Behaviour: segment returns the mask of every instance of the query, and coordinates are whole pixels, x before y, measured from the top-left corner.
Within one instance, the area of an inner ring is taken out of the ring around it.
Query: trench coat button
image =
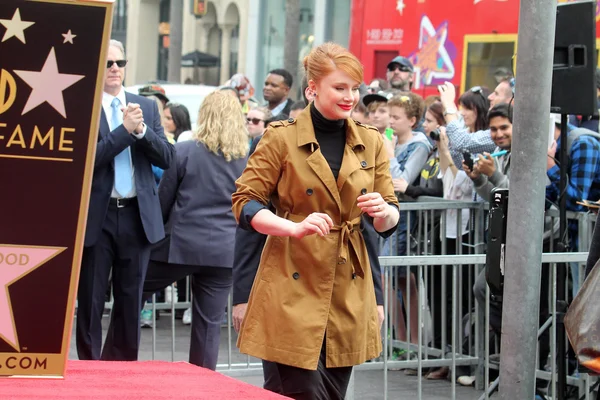
[[[367,190],[368,189],[364,188],[362,189],[361,190],[361,194],[363,195],[367,194]]]
[[[289,118],[288,121],[289,123],[293,123],[294,121],[294,119],[293,118]]]
[[[352,273],[352,279],[356,279],[356,273]]]
[[[343,260],[338,261],[338,264],[345,264],[346,262],[346,260],[341,259]]]
[[[361,167],[365,168],[366,166],[367,168],[367,162],[363,160],[362,162],[361,160]]]
[[[306,190],[306,194],[310,196],[313,194],[313,189],[310,188]]]
[[[294,272],[292,276],[294,280],[298,280],[300,276],[301,275],[297,272]]]

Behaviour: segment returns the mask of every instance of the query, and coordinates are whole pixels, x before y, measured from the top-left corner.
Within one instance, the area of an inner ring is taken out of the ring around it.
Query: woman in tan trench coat
[[[363,78],[361,64],[353,55],[339,45],[327,43],[314,49],[303,61],[310,87],[316,94],[315,101],[295,119],[271,124],[248,163],[246,170],[236,183],[237,190],[232,197],[234,214],[243,228],[256,230],[269,236],[265,245],[238,341],[241,352],[277,363],[284,395],[297,399],[343,399],[352,367],[381,354],[381,344],[378,319],[371,272],[360,224],[362,212],[373,218],[374,228],[384,236],[393,233],[398,221],[398,204],[393,190],[387,155],[379,131],[354,122],[349,116],[359,99],[358,87]],[[274,204],[275,214],[266,207],[270,200]]]

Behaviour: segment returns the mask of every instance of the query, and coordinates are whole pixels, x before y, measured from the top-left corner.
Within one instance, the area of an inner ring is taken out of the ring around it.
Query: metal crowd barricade
[[[388,382],[394,378],[393,371],[399,369],[416,369],[418,398],[423,399],[423,368],[450,367],[451,389],[450,398],[455,399],[459,367],[476,377],[475,388],[484,391],[481,398],[487,398],[497,383],[490,382],[490,370],[499,369],[497,365],[490,364],[489,355],[495,353],[499,342],[490,341],[489,319],[489,289],[486,290],[487,300],[484,307],[480,306],[473,296],[473,287],[476,277],[485,266],[486,203],[464,202],[428,198],[423,201],[402,204],[402,211],[412,211],[408,218],[417,218],[418,225],[407,237],[407,256],[380,256],[383,277],[385,320],[382,329],[383,352],[379,358],[355,367],[355,371],[383,370],[383,398],[388,399]],[[556,314],[556,285],[568,282],[556,282],[556,263],[579,263],[579,284],[583,281],[587,252],[556,253],[551,245],[550,252],[543,254],[543,263],[551,263],[552,272],[551,285],[551,316],[543,327],[551,330],[551,346],[550,371],[545,371],[540,365],[536,377],[551,381],[549,392],[555,393],[556,369],[556,336],[553,321]],[[222,335],[227,344],[227,354],[220,354],[217,370],[232,377],[262,375],[262,363],[257,359],[239,353],[235,345],[236,336],[232,326],[230,295],[227,310],[227,321],[223,326]],[[447,222],[446,210],[456,210],[457,229],[461,225],[462,213],[470,212],[470,228],[463,246],[462,240],[456,240],[454,249],[449,249],[445,234]],[[411,338],[411,291],[410,277],[400,288],[398,278],[398,267],[405,267],[414,274],[418,289],[417,302],[417,338]],[[579,223],[578,237],[579,249],[589,249],[595,216],[588,213],[570,213],[568,218]],[[190,307],[189,298],[187,302],[174,304],[154,303],[145,306],[157,310],[171,310],[171,334],[172,344],[171,359],[175,358],[175,310]],[[589,391],[590,381],[587,375],[581,373],[579,377],[568,377],[568,384],[579,386],[580,396]],[[405,316],[405,337],[400,338],[396,331],[400,325],[397,317],[401,310]],[[439,305],[431,301],[438,295],[432,284],[437,278],[442,280]],[[398,298],[398,291],[405,291],[407,302]],[[558,219],[558,212],[548,211],[547,216]],[[154,327],[153,332],[153,359],[155,354],[156,339]],[[354,394],[349,390],[347,398],[352,399]],[[468,315],[460,315],[466,308]]]

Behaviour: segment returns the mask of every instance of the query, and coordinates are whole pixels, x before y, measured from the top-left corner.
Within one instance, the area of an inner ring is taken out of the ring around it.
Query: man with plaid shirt
[[[568,167],[567,175],[568,179],[566,190],[566,209],[570,211],[585,211],[585,207],[576,203],[582,200],[600,201],[600,143],[597,138],[587,135],[582,135],[572,140],[570,152],[570,160],[566,160]],[[560,156],[556,151],[560,146],[560,115],[555,115],[555,140],[548,152],[547,163],[547,173],[550,183],[546,188],[546,199],[552,202],[560,203]],[[576,251],[578,247],[578,220],[569,220],[568,225],[570,251]],[[573,285],[572,291],[574,297],[579,289],[579,267],[578,263],[572,263],[570,268]],[[567,131],[569,136],[574,127],[568,124]]]
[[[570,166],[567,172],[568,182],[566,189],[566,209],[572,211],[585,211],[585,207],[576,203],[584,199],[594,201],[600,200],[600,143],[597,138],[587,135],[582,135],[573,140],[570,153]],[[561,147],[560,136],[560,117],[558,114],[555,118],[555,140],[548,152],[547,163],[547,173],[550,183],[546,189],[546,198],[554,203],[559,203],[560,163],[560,156],[556,149]],[[569,224],[575,228],[573,233],[577,233],[577,222]],[[573,128],[570,124],[568,128],[568,136]],[[576,240],[576,235],[570,237]]]

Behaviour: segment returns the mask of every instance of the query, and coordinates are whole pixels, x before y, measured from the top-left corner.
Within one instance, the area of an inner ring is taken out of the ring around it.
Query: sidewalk
[[[355,371],[354,400],[379,400],[384,398],[384,390],[383,371]],[[388,400],[403,399],[417,400],[417,377],[405,375],[403,371],[388,371]],[[156,360],[171,361],[171,320],[169,314],[162,313],[162,317],[157,322]],[[190,326],[184,326],[180,320],[175,320],[175,348],[174,361],[188,361]],[[438,400],[451,399],[451,385],[449,381],[431,381],[423,379],[422,399],[429,400]],[[139,360],[152,360],[152,329],[142,329],[142,334]],[[456,399],[463,400],[477,400],[482,393],[473,388],[463,387],[456,384]],[[226,363],[228,355],[227,328],[223,328],[222,332],[219,359],[219,363]],[[232,329],[234,335],[232,339],[232,360],[236,363],[244,363],[248,360],[247,356],[240,354],[235,346],[235,341],[237,337]],[[257,386],[262,386],[263,381],[262,376],[255,375],[235,378]],[[77,359],[75,344],[75,335],[73,334],[69,355],[69,359]],[[103,321],[104,335],[108,325],[108,318],[104,317]],[[220,371],[226,375],[228,371]],[[251,362],[257,362],[254,358]]]

